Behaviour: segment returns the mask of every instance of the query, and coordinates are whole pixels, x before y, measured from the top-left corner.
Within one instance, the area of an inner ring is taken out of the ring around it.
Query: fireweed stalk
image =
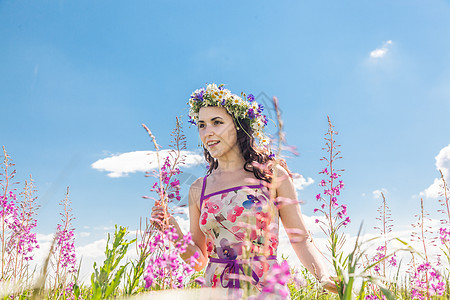
[[[160,152],[160,147],[157,143],[155,137],[145,124],[142,125],[151,138],[155,148],[157,159],[158,171],[153,173],[154,174],[147,173],[146,177],[154,176],[158,178],[157,182],[155,182],[151,190],[156,192],[159,195],[157,199],[144,196],[146,198],[154,199],[156,204],[163,206],[164,210],[164,221],[159,225],[162,227],[168,228],[169,224],[169,219],[168,204],[172,199],[181,200],[179,191],[180,187],[179,188],[180,181],[176,179],[174,175],[178,175],[182,172],[178,169],[178,165],[183,164],[185,160],[185,156],[180,153],[186,149],[186,139],[182,131],[181,124],[178,118],[176,118],[176,126],[171,135],[173,139],[170,145],[169,145],[171,149],[168,157],[166,157],[163,167],[161,167]],[[157,222],[159,221],[155,220],[153,221]]]
[[[440,221],[442,226],[439,230],[440,238],[439,236],[440,241],[444,248],[442,250],[447,259],[447,260],[450,265],[450,203],[449,192],[450,194],[449,188],[443,174],[441,170],[439,170],[440,172],[442,183],[441,199],[439,201],[444,208],[437,211],[445,215]]]
[[[421,200],[421,213],[415,216],[419,218],[418,223],[411,225],[419,231],[413,231],[412,235],[412,239],[421,242],[425,261],[418,266],[415,265],[413,256],[413,274],[411,278],[411,297],[414,299],[429,299],[435,295],[442,295],[445,289],[445,284],[442,280],[442,277],[438,271],[431,265],[427,250],[427,246],[434,246],[435,238],[428,237],[431,229],[424,221],[430,221],[427,211],[425,212],[422,197]]]
[[[193,267],[197,261],[200,254],[196,253],[191,258],[188,265],[179,256],[186,251],[188,245],[193,243],[189,233],[180,238],[173,226],[169,222],[170,215],[169,210],[169,204],[175,199],[180,202],[180,181],[175,177],[181,173],[178,166],[184,163],[185,157],[181,152],[186,149],[186,143],[179,119],[177,117],[176,122],[176,126],[171,135],[173,139],[170,145],[169,155],[165,160],[161,168],[159,154],[160,148],[156,141],[155,137],[145,124],[142,125],[152,139],[156,151],[158,164],[158,170],[152,175],[158,178],[151,190],[157,193],[158,198],[144,197],[155,200],[155,205],[163,205],[164,212],[163,221],[151,219],[152,223],[160,231],[152,235],[150,241],[143,239],[144,243],[140,243],[139,247],[146,249],[151,253],[149,262],[144,277],[146,283],[145,287],[155,289],[182,288],[187,278],[194,273]],[[148,178],[152,174],[146,174]]]
[[[326,167],[318,174],[322,174],[326,177],[320,181],[319,185],[324,188],[323,195],[320,193],[316,195],[316,199],[322,203],[320,208],[313,209],[315,213],[319,212],[323,214],[325,221],[318,218],[314,221],[319,224],[322,230],[328,238],[329,244],[328,249],[331,251],[332,263],[338,278],[343,278],[342,269],[340,265],[339,257],[341,257],[341,249],[345,241],[344,234],[339,232],[340,229],[348,224],[351,220],[347,215],[347,205],[344,204],[340,205],[337,198],[344,187],[343,181],[338,179],[341,177],[340,172],[345,171],[340,169],[336,169],[334,164],[337,160],[342,158],[338,149],[341,146],[336,144],[335,137],[338,133],[333,128],[333,126],[328,115],[328,130],[325,136],[326,146],[321,150],[325,150],[329,154],[320,159],[326,162]],[[343,286],[340,280],[338,283],[339,294],[343,295]]]
[[[0,174],[0,184],[2,188],[1,201],[1,232],[1,275],[0,280],[5,280],[9,277],[8,274],[8,257],[6,257],[7,252],[7,247],[9,232],[9,223],[12,219],[13,214],[16,210],[15,206],[16,196],[13,192],[12,186],[18,182],[12,182],[17,170],[11,170],[14,166],[10,157],[7,153],[5,148],[3,145],[3,163],[1,167],[2,171]]]
[[[52,267],[54,271],[54,278],[53,283],[50,284],[51,293],[56,297],[64,296],[65,299],[69,299],[73,298],[73,291],[74,277],[77,271],[76,264],[74,229],[72,226],[72,222],[74,218],[71,211],[69,196],[69,186],[67,189],[64,199],[60,202],[60,206],[62,206],[63,212],[60,213],[61,217],[61,223],[57,224],[57,230],[55,236],[56,242],[53,251]]]
[[[36,239],[36,233],[31,232],[37,226],[37,221],[34,217],[39,206],[36,202],[37,198],[34,194],[36,193],[33,178],[32,180],[31,174],[29,181],[25,181],[24,191],[20,193],[21,200],[17,202],[18,204],[17,214],[11,224],[12,235],[8,249],[8,253],[14,260],[12,279],[16,282],[20,281],[24,281],[26,282],[31,279],[31,275],[28,272],[28,265],[29,261],[33,260],[33,250],[40,247]]]
[[[378,209],[379,216],[376,219],[380,222],[380,226],[375,226],[374,229],[378,230],[383,241],[382,245],[377,247],[375,255],[371,259],[371,263],[373,267],[368,268],[369,273],[372,269],[375,273],[376,277],[380,277],[382,283],[385,284],[387,283],[386,274],[387,267],[391,266],[396,268],[397,264],[396,255],[394,254],[388,254],[388,248],[390,240],[388,240],[388,234],[392,232],[392,221],[390,208],[388,207],[386,199],[384,193],[381,192],[382,199],[382,203]],[[367,287],[372,295],[367,295],[365,299],[386,299],[381,290],[379,286],[375,284],[368,283]]]
[[[391,212],[389,208],[384,194],[381,192],[382,200],[382,204],[378,209],[379,215],[376,219],[380,221],[380,225],[373,228],[378,229],[383,239],[383,245],[378,247],[375,255],[372,259],[373,262],[380,262],[379,264],[375,265],[373,269],[379,276],[386,277],[386,264],[395,267],[397,263],[395,254],[391,256],[388,260],[384,259],[387,255],[389,242],[387,238],[387,235],[392,232],[392,223]]]
[[[39,207],[36,203],[35,190],[32,177],[30,175],[30,181],[25,181],[24,191],[20,193],[21,200],[17,200],[17,196],[13,191],[12,186],[18,182],[11,182],[16,173],[16,170],[11,170],[14,165],[10,157],[7,153],[5,147],[3,147],[4,158],[2,168],[3,172],[0,175],[0,184],[2,187],[2,192],[0,196],[1,212],[0,212],[2,227],[1,231],[2,255],[2,275],[1,280],[10,280],[12,283],[26,286],[32,275],[28,273],[29,261],[33,259],[33,250],[39,247],[36,236],[32,231],[36,226],[36,220],[34,216]]]

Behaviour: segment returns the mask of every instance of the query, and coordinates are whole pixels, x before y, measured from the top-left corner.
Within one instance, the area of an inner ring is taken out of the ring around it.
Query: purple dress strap
[[[207,175],[206,175],[203,180],[202,189],[200,199],[200,211],[201,211],[204,195],[205,190],[206,186],[206,183]]]

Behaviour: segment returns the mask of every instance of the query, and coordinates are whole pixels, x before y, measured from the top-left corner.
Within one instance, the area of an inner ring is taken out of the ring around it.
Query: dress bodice
[[[200,200],[200,217],[199,222],[200,228],[205,235],[208,255],[210,261],[205,272],[206,286],[238,287],[243,283],[232,279],[227,279],[227,274],[239,274],[243,273],[242,261],[249,262],[251,269],[251,281],[256,291],[260,289],[264,276],[276,261],[279,227],[279,215],[277,207],[270,199],[269,192],[263,184],[251,185],[244,185],[222,190],[206,195],[204,194],[207,176],[203,180],[203,185]]]

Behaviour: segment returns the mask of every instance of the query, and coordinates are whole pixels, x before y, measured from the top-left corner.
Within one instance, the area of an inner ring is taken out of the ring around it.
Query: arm
[[[330,291],[337,292],[336,287],[332,281],[326,267],[323,263],[323,256],[316,248],[313,243],[305,224],[302,216],[299,204],[295,202],[290,201],[290,203],[282,204],[279,210],[281,220],[289,238],[292,246],[299,259],[305,268],[310,272]],[[293,183],[286,170],[282,166],[277,166],[277,191],[276,189],[277,196],[297,201],[297,197]]]
[[[195,265],[195,271],[201,271],[205,267],[208,261],[208,257],[206,247],[206,239],[204,234],[201,230],[199,226],[200,210],[200,202],[201,186],[202,182],[200,177],[191,186],[189,192],[189,209],[190,231],[192,236],[192,240],[195,245],[188,245],[186,252],[181,255],[181,258],[186,261],[197,252],[199,253],[198,264]],[[177,223],[176,229],[180,237],[184,236]]]
[[[190,230],[193,244],[187,245],[186,251],[179,256],[188,263],[190,263],[190,259],[196,252],[200,255],[197,259],[198,263],[194,267],[196,271],[202,270],[206,265],[208,260],[207,255],[205,237],[199,226],[200,210],[199,206],[202,182],[201,179],[197,179],[191,186],[189,192],[189,210]],[[160,222],[164,221],[164,211],[163,207],[159,205],[155,205],[152,209],[152,217]],[[169,214],[169,224],[175,228],[178,236],[177,242],[182,239],[184,235],[179,225],[173,216]],[[160,226],[156,221],[155,223],[156,228]]]

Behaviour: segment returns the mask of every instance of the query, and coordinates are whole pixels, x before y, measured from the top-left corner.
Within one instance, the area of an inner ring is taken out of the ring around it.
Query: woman
[[[263,129],[268,120],[262,113],[263,107],[255,101],[252,95],[240,97],[233,94],[222,86],[211,84],[207,88],[195,91],[189,100],[190,110],[190,122],[198,126],[199,135],[203,145],[205,157],[210,166],[206,177],[197,179],[191,186],[189,193],[189,208],[190,230],[194,244],[188,247],[182,258],[187,261],[196,251],[199,255],[195,269],[199,271],[206,267],[205,274],[205,285],[226,288],[247,288],[252,295],[263,289],[264,277],[276,262],[276,255],[278,243],[278,224],[280,218],[287,232],[293,248],[303,265],[330,291],[336,292],[336,287],[322,263],[321,256],[315,248],[305,226],[298,203],[290,172],[285,165],[276,164],[266,145],[267,141],[264,135]],[[162,220],[164,214],[162,206],[154,206],[152,214],[152,218]],[[183,234],[175,219],[170,215],[170,223],[175,227],[181,239]],[[260,146],[256,146],[255,137],[260,141]]]

